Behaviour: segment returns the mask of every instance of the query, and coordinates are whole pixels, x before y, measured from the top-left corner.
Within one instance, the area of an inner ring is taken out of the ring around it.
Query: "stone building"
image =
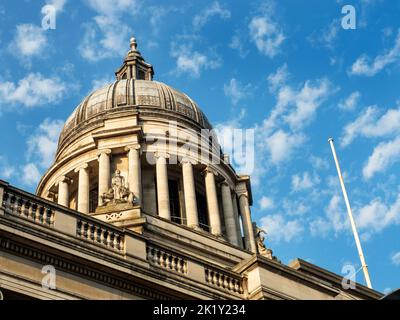
[[[379,299],[381,294],[360,284],[353,289],[343,290],[340,276],[299,259],[287,265],[282,264],[263,243],[262,231],[253,224],[251,216],[252,194],[250,177],[237,174],[218,144],[211,125],[196,103],[185,94],[163,83],[153,80],[153,67],[144,60],[137,48],[135,39],[131,39],[131,48],[122,65],[116,72],[116,81],[92,93],[82,101],[67,120],[60,136],[54,163],[43,176],[34,195],[0,181],[0,290],[5,299],[283,299]]]

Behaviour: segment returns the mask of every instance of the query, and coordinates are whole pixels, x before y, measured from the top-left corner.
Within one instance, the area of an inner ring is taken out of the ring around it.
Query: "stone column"
[[[159,216],[166,219],[171,220],[169,197],[168,179],[167,164],[167,160],[170,156],[166,153],[161,153],[157,152],[155,153],[156,161],[156,174],[157,188],[158,210]]]
[[[129,190],[134,193],[135,197],[138,199],[138,203],[141,204],[142,194],[141,172],[140,151],[140,144],[128,146],[124,149],[128,152],[128,182]]]
[[[111,174],[110,163],[110,158],[111,150],[109,149],[105,149],[103,150],[99,150],[98,155],[99,166],[98,183],[98,204],[100,207],[103,203],[101,197],[104,193],[108,192],[108,190],[110,186],[110,178]]]
[[[240,209],[243,225],[245,241],[246,245],[246,249],[254,253],[256,253],[257,252],[255,240],[254,236],[253,225],[252,225],[250,209],[248,199],[248,195],[247,193],[243,193],[239,195],[239,201]]]
[[[69,187],[70,179],[65,176],[62,176],[58,181],[58,204],[63,205],[61,206],[69,207]]]
[[[86,214],[89,213],[89,172],[88,168],[89,168],[88,164],[85,164],[80,167],[79,167],[74,171],[79,173],[78,182],[78,208],[77,210],[81,212]]]
[[[187,226],[197,229],[199,226],[197,206],[195,187],[195,182],[193,172],[193,166],[189,159],[183,159],[181,163],[182,167],[183,182],[184,192],[185,205],[187,221]]]
[[[237,231],[238,241],[237,243],[239,247],[243,248],[242,232],[241,229],[240,224],[240,220],[239,211],[237,205],[237,197],[235,192],[233,192],[232,195],[232,203],[233,207],[234,215]]]
[[[222,200],[226,232],[228,237],[229,242],[235,245],[239,244],[238,243],[238,240],[236,222],[235,220],[233,207],[231,194],[231,190],[227,182],[225,180],[221,185]]]
[[[215,182],[215,178],[216,172],[208,168],[204,171],[205,175],[205,182],[207,202],[208,211],[211,231],[212,234],[217,235],[221,235],[221,223],[219,214],[219,210],[217,194]]]

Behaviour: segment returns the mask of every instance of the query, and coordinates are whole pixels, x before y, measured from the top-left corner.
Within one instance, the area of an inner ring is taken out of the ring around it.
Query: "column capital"
[[[154,151],[154,156],[156,159],[161,158],[169,159],[170,157],[170,156],[167,152],[157,151],[155,153]]]
[[[87,169],[89,167],[88,163],[83,163],[85,164],[82,164],[76,167],[77,168],[73,171],[76,173],[83,169]]]
[[[112,151],[111,149],[101,149],[97,150],[97,157],[101,157],[99,156],[103,154],[109,155],[113,152]]]
[[[55,185],[57,186],[60,182],[64,182],[68,184],[70,184],[72,181],[72,179],[64,175],[62,176],[60,176],[56,181]]]
[[[229,184],[226,179],[218,183],[219,186],[225,186],[229,187]]]
[[[239,199],[243,196],[247,198],[248,200],[249,196],[249,195],[247,191],[245,191],[237,193],[237,195]]]
[[[141,145],[139,144],[131,144],[133,145],[129,145],[124,148],[124,151],[128,152],[132,149],[136,150],[140,150],[141,149]]]
[[[182,157],[182,158],[179,163],[181,164],[179,165],[182,165],[186,163],[191,163],[189,164],[195,165],[197,162],[195,160],[188,157]]]
[[[201,173],[204,175],[208,174],[206,173],[211,173],[215,176],[218,176],[219,175],[218,172],[209,166],[207,166],[207,167],[203,169]]]

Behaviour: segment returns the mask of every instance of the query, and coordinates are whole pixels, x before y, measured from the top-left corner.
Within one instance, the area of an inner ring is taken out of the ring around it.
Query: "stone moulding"
[[[172,299],[153,288],[146,287],[132,282],[124,278],[110,274],[110,273],[94,269],[83,264],[68,260],[67,258],[50,254],[41,250],[5,238],[0,235],[0,249],[14,254],[21,255],[28,259],[36,261],[42,264],[51,264],[58,270],[63,270],[92,280],[130,293],[136,295],[149,299],[164,300],[170,300]]]

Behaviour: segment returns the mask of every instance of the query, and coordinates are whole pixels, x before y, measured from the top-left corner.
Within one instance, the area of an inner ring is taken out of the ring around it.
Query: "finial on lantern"
[[[130,39],[130,46],[132,51],[136,51],[137,47],[137,43],[135,38],[133,37],[131,38]]]

